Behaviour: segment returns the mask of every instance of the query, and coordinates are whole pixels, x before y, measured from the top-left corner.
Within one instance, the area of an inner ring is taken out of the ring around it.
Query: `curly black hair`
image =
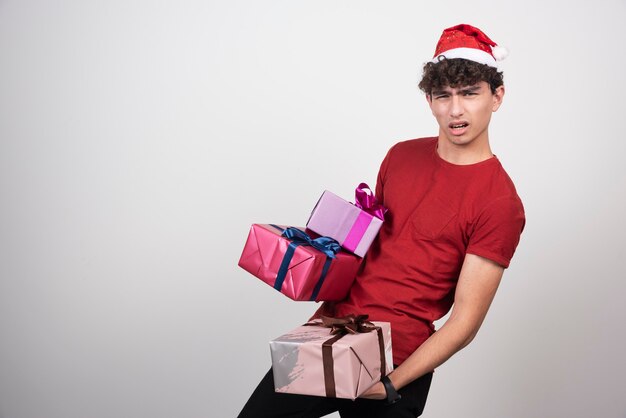
[[[449,59],[444,58],[435,63],[429,62],[424,65],[423,70],[423,76],[418,86],[422,91],[428,95],[434,90],[449,87],[456,88],[466,86],[470,86],[483,81],[488,83],[493,94],[498,87],[503,85],[503,73],[490,66],[461,58]]]

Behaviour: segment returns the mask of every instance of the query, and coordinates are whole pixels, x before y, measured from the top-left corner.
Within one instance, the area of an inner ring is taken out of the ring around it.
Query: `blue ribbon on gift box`
[[[303,231],[297,228],[291,227],[285,229],[273,224],[269,224],[273,227],[281,231],[283,236],[291,241],[283,258],[274,284],[274,288],[280,291],[285,280],[289,265],[297,247],[302,245],[311,246],[325,254],[327,258],[324,265],[319,279],[314,288],[311,296],[309,300],[316,300],[323,283],[325,279],[333,259],[336,259],[335,255],[341,248],[339,243],[335,240],[329,237],[321,237],[313,239]]]

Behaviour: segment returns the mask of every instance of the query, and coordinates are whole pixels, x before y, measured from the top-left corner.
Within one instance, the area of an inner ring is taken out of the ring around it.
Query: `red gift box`
[[[327,237],[315,238],[304,233],[304,228],[285,227],[269,224],[253,224],[238,265],[293,300],[306,301],[338,301],[344,299],[348,292],[359,268],[361,261],[359,257],[340,250],[336,242]]]

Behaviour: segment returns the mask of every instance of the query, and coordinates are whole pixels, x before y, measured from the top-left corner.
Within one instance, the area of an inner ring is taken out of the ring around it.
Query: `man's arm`
[[[397,368],[389,376],[394,387],[398,389],[427,373],[433,370],[471,342],[477,333],[486,315],[500,282],[503,272],[503,267],[488,259],[472,254],[467,254],[464,260],[456,290],[453,308],[449,318],[441,328],[430,337]],[[384,399],[386,396],[383,384],[379,382],[367,391],[361,397],[373,399]]]

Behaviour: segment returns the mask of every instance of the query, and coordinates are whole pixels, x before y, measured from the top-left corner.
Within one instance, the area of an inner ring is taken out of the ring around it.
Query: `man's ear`
[[[492,112],[496,112],[502,103],[505,92],[505,88],[504,85],[500,85],[502,86],[497,87],[495,93],[493,93],[493,103]]]
[[[432,105],[432,95],[430,94],[426,94],[426,99],[432,114],[435,115]]]

